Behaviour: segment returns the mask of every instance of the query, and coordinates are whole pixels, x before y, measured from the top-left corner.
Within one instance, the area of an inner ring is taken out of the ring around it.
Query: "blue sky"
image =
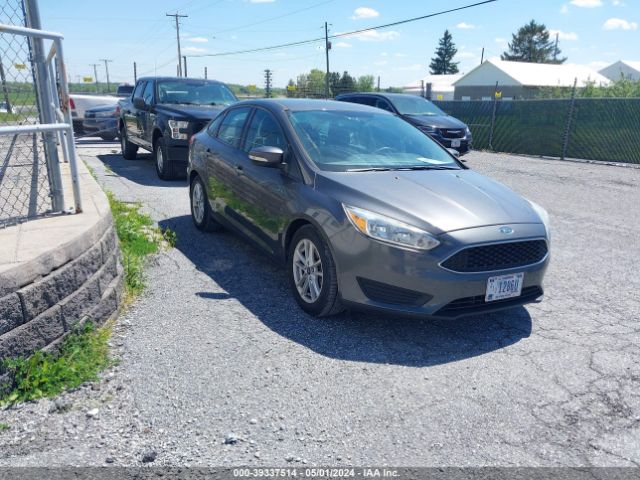
[[[331,33],[347,32],[474,3],[474,0],[198,0],[112,0],[108,2],[68,0],[39,0],[43,27],[65,34],[65,52],[72,81],[93,73],[91,65],[103,58],[114,59],[109,67],[112,81],[133,81],[133,61],[137,62],[138,74],[175,74],[177,53],[173,18],[164,15],[177,11],[190,16],[180,20],[183,54],[215,53],[262,47],[323,36],[324,21],[329,21]],[[498,57],[518,27],[533,19],[560,33],[560,47],[569,62],[601,68],[620,59],[640,60],[640,0],[499,0],[494,3],[353,37],[334,40],[330,59],[332,72],[348,70],[352,75],[380,75],[382,87],[405,85],[426,75],[430,59],[444,30],[449,28],[459,49],[457,58],[463,73],[480,63],[481,48],[485,47],[485,58]],[[209,77],[227,82],[262,85],[264,68],[273,69],[275,86],[284,86],[290,78],[314,68],[325,69],[323,43],[318,43],[273,51],[221,57],[188,58],[189,76],[202,76],[207,65]],[[104,65],[98,69],[99,79],[104,80]]]

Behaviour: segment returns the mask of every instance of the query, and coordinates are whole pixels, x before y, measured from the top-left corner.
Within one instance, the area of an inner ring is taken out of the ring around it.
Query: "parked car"
[[[301,309],[316,316],[332,315],[345,307],[370,307],[388,311],[450,318],[474,313],[498,310],[531,302],[543,295],[542,281],[549,261],[549,223],[546,211],[500,184],[469,169],[441,145],[392,114],[379,109],[343,102],[316,100],[277,99],[244,101],[228,108],[191,140],[188,169],[192,219],[198,229],[212,232],[226,226],[242,234],[267,253],[284,261],[293,294]]]
[[[139,146],[153,153],[158,176],[162,179],[169,179],[184,175],[186,171],[189,137],[198,132],[225,107],[237,101],[236,97],[225,84],[212,80],[160,77],[139,78],[130,98],[120,100],[121,112],[119,125],[122,153],[125,159],[135,159]]]
[[[83,133],[83,125],[85,118],[85,112],[90,109],[98,107],[109,106],[113,106],[117,105],[119,99],[117,97],[109,95],[99,95],[77,94],[72,93],[70,96],[70,107],[74,131],[77,133]]]
[[[134,89],[134,85],[128,84],[122,84],[117,87],[116,93],[115,96],[122,98],[128,97],[132,94]]]
[[[456,149],[462,156],[472,148],[472,133],[466,124],[444,112],[431,102],[422,97],[408,94],[358,93],[338,95],[335,100],[354,103],[377,107],[395,114],[416,127],[446,147]]]
[[[106,141],[112,141],[118,137],[118,121],[120,114],[120,108],[117,104],[93,108],[85,111],[85,118],[82,127],[84,132],[98,136]]]

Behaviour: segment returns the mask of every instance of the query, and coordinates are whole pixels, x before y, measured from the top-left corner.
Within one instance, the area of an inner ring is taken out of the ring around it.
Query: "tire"
[[[120,131],[120,137],[121,149],[123,158],[128,160],[132,160],[136,159],[138,147],[130,142],[129,143],[128,139],[125,126]]]
[[[153,157],[157,174],[160,179],[165,180],[170,180],[176,178],[174,166],[168,157],[166,145],[165,141],[163,137],[158,137],[154,144],[153,151]]]
[[[217,232],[222,230],[224,228],[217,221],[213,219],[212,214],[204,184],[199,176],[195,176],[192,181],[190,187],[190,192],[191,214],[193,222],[198,229],[205,232]],[[200,201],[197,199],[198,193],[198,189],[201,193]]]
[[[115,134],[113,135],[102,135],[100,138],[104,141],[113,141],[116,139],[116,135]]]
[[[302,310],[311,315],[321,317],[335,315],[343,310],[339,297],[337,277],[335,263],[328,245],[313,226],[307,225],[299,229],[295,234],[291,242],[287,259],[288,276],[294,297]],[[306,244],[306,252],[311,254],[298,256],[305,248]],[[304,261],[303,257],[310,258],[313,265]],[[302,271],[308,268],[316,270],[307,270],[306,277]],[[318,272],[322,272],[321,279],[318,277]]]

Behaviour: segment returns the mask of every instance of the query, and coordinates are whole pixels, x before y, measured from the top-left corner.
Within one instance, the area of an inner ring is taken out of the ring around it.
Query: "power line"
[[[265,51],[302,45],[324,41],[328,39],[348,37],[362,33],[386,28],[434,17],[483,5],[499,1],[497,0],[485,0],[483,1],[456,8],[442,11],[426,15],[372,27],[343,33],[336,34],[326,37],[322,37],[277,45],[244,50],[207,54],[189,55],[192,57],[216,57],[241,54]]]

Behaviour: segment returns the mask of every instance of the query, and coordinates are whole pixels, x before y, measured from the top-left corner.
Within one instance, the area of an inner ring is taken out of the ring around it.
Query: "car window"
[[[233,109],[227,113],[219,129],[217,137],[223,142],[228,144],[234,147],[238,147],[244,125],[250,111],[249,106],[244,108]]]
[[[139,82],[134,91],[133,99],[134,98],[142,98],[142,94],[144,89],[147,82],[143,81]]]
[[[215,137],[217,134],[219,127],[223,120],[225,116],[222,112],[214,120],[210,122],[209,126],[207,127],[207,131],[210,135]]]
[[[158,82],[158,103],[163,104],[219,105],[230,105],[236,102],[237,98],[226,85],[212,81],[193,79],[183,79],[179,80],[163,80]]]
[[[384,99],[377,99],[376,102],[375,106],[378,108],[388,111],[393,113],[394,111],[389,102]]]
[[[356,97],[356,103],[357,103],[369,106],[375,106],[376,104],[376,98],[374,97],[368,97],[362,96],[364,97]]]
[[[153,82],[147,82],[147,84],[143,92],[142,97],[146,105],[151,105],[153,102]]]
[[[379,111],[334,111],[310,110],[289,112],[290,121],[308,154],[316,165],[323,170],[338,171],[367,168],[448,168],[457,169],[461,167],[443,147],[413,126],[395,116]]]
[[[249,151],[254,148],[262,146],[268,146],[281,148],[284,152],[286,145],[286,139],[280,127],[271,114],[261,109],[257,109],[249,125],[247,132],[243,150]]]
[[[414,95],[404,94],[406,95],[396,95],[392,97],[395,106],[401,114],[406,115],[435,116],[446,116],[446,114],[431,102],[421,97]]]

